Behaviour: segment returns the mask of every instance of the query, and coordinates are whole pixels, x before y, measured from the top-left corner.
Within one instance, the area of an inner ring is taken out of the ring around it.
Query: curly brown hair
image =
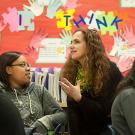
[[[100,36],[96,30],[92,29],[92,30],[80,28],[81,29],[77,29],[74,33],[80,31],[83,33],[84,39],[86,42],[86,56],[83,62],[85,64],[83,64],[85,68],[84,70],[85,72],[85,80],[90,87],[93,91],[95,95],[97,95],[101,92],[103,84],[104,79],[107,79],[108,76],[108,72],[107,72],[110,66],[109,65],[109,61],[105,53],[105,49],[104,47],[101,39]],[[78,73],[78,66],[81,64],[77,61],[72,59],[70,55],[69,57],[61,71],[61,77],[68,79],[74,86],[76,82],[77,71]]]

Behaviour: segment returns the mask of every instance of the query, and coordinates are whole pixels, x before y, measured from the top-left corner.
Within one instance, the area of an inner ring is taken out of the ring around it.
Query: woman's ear
[[[7,74],[10,74],[8,75],[12,74],[12,68],[9,66],[7,66],[6,69]]]

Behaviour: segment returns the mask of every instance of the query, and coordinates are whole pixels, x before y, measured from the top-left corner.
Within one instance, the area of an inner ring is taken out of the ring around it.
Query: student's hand
[[[34,131],[36,133],[40,133],[42,135],[47,135],[47,129],[42,123],[37,120],[32,126],[32,127],[36,129],[33,131],[33,135],[34,135]]]
[[[71,97],[77,102],[79,102],[81,100],[82,96],[80,90],[80,82],[77,82],[77,85],[75,86],[70,83],[66,78],[63,78],[60,82],[60,84],[62,88],[65,92],[65,93]]]

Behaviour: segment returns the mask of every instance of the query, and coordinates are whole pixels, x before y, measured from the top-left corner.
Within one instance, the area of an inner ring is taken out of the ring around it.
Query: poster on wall
[[[42,47],[39,48],[39,52],[38,59],[37,58],[36,63],[65,63],[66,59],[66,46],[62,41],[60,38],[46,38],[41,41]]]
[[[107,53],[109,58],[117,64],[121,68],[124,62],[122,62],[134,56],[134,41],[130,37],[134,40],[134,35],[133,31],[135,27],[135,18],[134,14],[135,10],[135,0],[108,0],[110,1],[102,0],[84,0],[86,1],[78,0],[22,0],[18,2],[17,0],[12,1],[8,0],[1,0],[0,5],[0,53],[13,50],[20,51],[26,54],[28,58],[31,65],[35,67],[44,67],[53,64],[50,66],[62,66],[66,60],[67,54],[67,49],[69,46],[72,38],[72,34],[77,28],[84,27],[90,29],[96,29],[100,34]],[[132,29],[130,28],[129,24],[132,24]],[[124,73],[125,69],[120,70]],[[131,65],[132,60],[129,64],[126,65]],[[66,32],[61,32],[64,30]],[[115,35],[118,33],[118,36]],[[128,8],[121,8],[126,7]],[[129,26],[126,28],[124,27]]]
[[[131,8],[135,8],[135,0],[120,0],[120,6],[122,7],[129,8],[133,7]]]

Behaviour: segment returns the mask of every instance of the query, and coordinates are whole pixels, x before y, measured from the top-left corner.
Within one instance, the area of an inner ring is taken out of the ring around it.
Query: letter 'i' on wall
[[[23,15],[19,14],[19,26],[23,25],[22,24],[22,16]]]
[[[30,31],[34,31],[34,22],[31,21],[34,19],[34,15],[31,11],[25,10],[23,11],[18,11],[19,22],[18,29],[19,31],[26,30]]]

